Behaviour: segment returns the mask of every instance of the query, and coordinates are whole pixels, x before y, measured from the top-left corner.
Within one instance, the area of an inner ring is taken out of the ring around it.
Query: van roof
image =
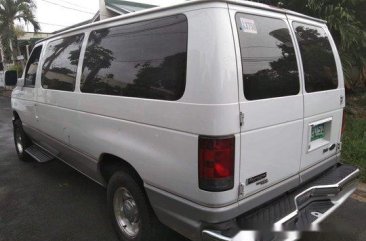
[[[244,0],[192,0],[181,3],[179,3],[167,6],[157,7],[149,9],[131,13],[126,14],[119,16],[114,17],[100,21],[73,28],[67,30],[56,34],[49,37],[41,40],[36,43],[39,43],[58,36],[75,31],[85,29],[89,27],[96,26],[106,23],[131,18],[137,16],[147,15],[149,14],[167,10],[169,9],[199,4],[206,3],[221,2],[245,6],[276,12],[292,15],[322,23],[326,23],[326,21],[324,20],[305,15],[297,12],[269,5],[250,1]]]

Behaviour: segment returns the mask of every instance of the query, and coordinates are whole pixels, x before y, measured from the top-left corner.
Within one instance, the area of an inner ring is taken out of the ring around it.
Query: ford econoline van
[[[345,91],[341,62],[334,42],[324,21],[275,7],[244,1],[225,0],[209,1],[200,0],[142,11],[94,23],[56,34],[37,43],[32,52],[24,73],[12,94],[15,145],[20,160],[45,162],[55,159],[61,160],[106,188],[109,211],[118,236],[124,241],[147,240],[160,240],[159,228],[161,223],[194,241],[205,240],[243,240],[247,230],[293,231],[312,230],[351,195],[356,187],[359,170],[355,167],[343,164],[340,158],[343,110],[345,106]],[[7,83],[16,82],[9,77]]]

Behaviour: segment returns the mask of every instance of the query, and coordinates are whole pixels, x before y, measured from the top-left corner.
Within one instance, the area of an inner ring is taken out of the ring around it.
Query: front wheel
[[[162,237],[157,233],[161,233],[162,227],[155,215],[148,202],[147,198],[140,185],[128,174],[122,171],[117,171],[111,178],[108,184],[107,194],[108,200],[108,207],[112,221],[120,240],[125,241],[145,241],[162,240]]]
[[[29,147],[31,144],[30,140],[29,139],[25,133],[23,129],[22,122],[19,120],[15,120],[14,123],[14,138],[15,146],[18,156],[18,158],[22,161],[27,162],[32,161],[32,159],[25,151],[25,149]]]

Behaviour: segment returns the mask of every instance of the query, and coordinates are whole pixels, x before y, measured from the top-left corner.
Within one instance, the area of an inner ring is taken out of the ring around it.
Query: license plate
[[[320,139],[324,139],[325,137],[325,124],[320,124],[312,127],[311,136],[311,141],[315,141]]]

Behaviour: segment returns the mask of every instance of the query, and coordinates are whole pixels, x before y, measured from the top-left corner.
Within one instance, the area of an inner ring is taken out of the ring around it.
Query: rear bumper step
[[[294,190],[291,191],[271,201],[257,209],[248,213],[243,214],[237,218],[237,223],[238,227],[236,231],[230,230],[226,232],[211,230],[204,230],[202,234],[204,241],[233,241],[242,240],[244,236],[248,241],[253,240],[248,238],[248,230],[264,230],[277,232],[300,231],[318,231],[318,224],[322,221],[341,205],[355,191],[358,181],[359,169],[349,165],[338,164],[338,165],[326,171],[316,178]],[[269,240],[276,239],[273,235]]]

